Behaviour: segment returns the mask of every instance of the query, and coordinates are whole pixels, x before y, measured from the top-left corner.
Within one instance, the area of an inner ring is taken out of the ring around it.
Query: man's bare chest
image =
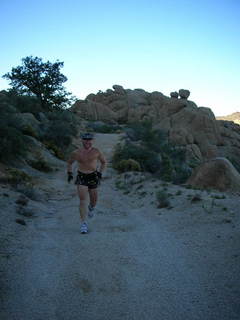
[[[80,162],[85,163],[90,163],[96,160],[97,160],[98,156],[98,153],[97,152],[93,150],[93,151],[86,152],[84,151],[80,151],[78,154],[77,160]]]

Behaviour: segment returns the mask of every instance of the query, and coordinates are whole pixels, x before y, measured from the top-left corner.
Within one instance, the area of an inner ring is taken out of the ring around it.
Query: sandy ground
[[[212,192],[203,192],[167,184],[147,175],[142,182],[131,184],[125,174],[117,175],[115,171],[109,167],[99,189],[99,200],[94,219],[88,220],[90,231],[88,235],[80,235],[79,205],[74,184],[67,184],[64,165],[58,171],[47,175],[39,180],[38,201],[30,201],[28,207],[33,213],[32,217],[20,216],[16,211],[16,202],[20,194],[2,186],[0,190],[1,218],[1,246],[0,257],[1,293],[0,298],[1,305],[0,320],[41,320],[45,318],[53,320],[76,320],[80,319],[93,320],[144,319],[183,320],[227,320],[240,319],[240,240],[239,196]],[[109,159],[114,146],[117,142],[120,136],[112,134],[97,134],[96,143],[104,152]],[[164,188],[168,192],[171,206],[167,208],[158,208],[155,192]],[[16,218],[24,219],[26,226],[15,222]],[[126,188],[119,188],[119,181],[124,181]]]

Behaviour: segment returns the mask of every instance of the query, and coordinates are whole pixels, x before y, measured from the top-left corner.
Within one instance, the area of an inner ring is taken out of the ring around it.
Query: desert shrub
[[[32,182],[27,182],[23,184],[20,184],[16,186],[16,190],[27,197],[32,200],[39,201],[41,198],[40,194],[38,193],[36,188],[33,182],[31,181]]]
[[[192,168],[186,164],[186,148],[184,147],[171,144],[168,140],[168,135],[166,131],[157,129],[153,129],[153,125],[151,120],[143,120],[145,121],[131,123],[128,127],[124,129],[128,138],[126,141],[124,146],[118,146],[114,152],[113,159],[113,166],[117,167],[116,163],[124,159],[126,160],[130,158],[138,161],[143,171],[148,171],[156,174],[157,177],[170,182],[177,183],[184,183],[190,175]],[[137,140],[137,144],[133,142]]]
[[[139,161],[143,170],[146,170],[157,174],[158,177],[163,179],[167,181],[171,181],[175,183],[182,183],[186,181],[189,176],[190,167],[186,165],[186,152],[185,148],[180,146],[176,146],[168,142],[168,136],[166,131],[157,129],[153,129],[153,125],[151,120],[144,120],[146,121],[131,123],[125,130],[127,135],[130,140],[139,141],[138,143],[142,148],[140,158],[144,158],[143,152],[147,157],[144,161],[140,161],[134,157],[133,158]],[[133,151],[138,156],[138,152]]]
[[[26,140],[23,134],[18,130],[14,128],[1,125],[1,121],[0,124],[0,161],[2,162],[6,162],[10,160],[13,160],[20,156],[24,156],[26,153],[27,149],[26,144]]]
[[[16,90],[12,89],[8,90],[10,91],[4,91],[2,97],[1,101],[5,100],[4,101],[7,105],[11,105],[12,106],[19,112],[26,113],[31,113],[35,114],[42,111],[42,109],[39,102],[36,97],[35,97],[28,95],[20,95]]]
[[[9,168],[8,170],[7,168],[8,177],[6,182],[10,184],[15,185],[27,183],[31,183],[32,179],[30,176],[23,171],[15,168]]]
[[[120,180],[116,180],[115,183],[115,187],[120,190],[125,190],[126,191],[127,190],[127,186],[125,182],[126,181]]]
[[[89,121],[87,126],[89,131],[90,128],[90,131],[101,133],[116,133],[121,132],[122,129],[121,126],[114,124],[105,123],[101,121]]]
[[[187,180],[190,176],[192,171],[191,168],[183,164],[180,166],[176,166],[173,175],[172,182],[175,184],[181,184],[187,181]]]
[[[163,189],[156,192],[156,197],[158,204],[158,208],[160,208],[169,207],[170,205],[169,196],[167,192]]]
[[[130,124],[126,130],[129,128],[133,130],[132,135],[134,138],[134,140],[141,140],[143,145],[144,146],[156,152],[160,152],[163,145],[167,144],[167,132],[163,130],[157,129],[153,129],[153,124],[151,120],[145,120],[141,122],[134,122]]]
[[[48,126],[47,126],[42,138],[45,141],[50,141],[63,150],[66,147],[71,143],[72,139],[72,137],[76,135],[77,133],[76,127],[70,123],[67,122],[62,120],[52,120]]]
[[[95,131],[101,133],[115,133],[121,129],[121,127],[119,126],[114,126],[107,124],[105,124],[101,126],[96,129]]]
[[[28,125],[26,125],[21,129],[23,130],[21,130],[23,134],[31,136],[35,138],[39,137],[38,136],[38,135],[34,129],[33,130],[32,126]]]
[[[162,157],[160,172],[160,175],[162,179],[166,181],[170,181],[172,180],[173,172],[174,168],[173,167],[172,161],[169,155],[164,153],[163,152]]]
[[[76,115],[70,111],[68,110],[56,110],[58,111],[46,112],[44,113],[50,121],[51,120],[60,120],[67,123],[72,123],[76,124],[77,120]]]
[[[159,169],[160,165],[160,161],[158,158],[158,154],[153,151],[149,150],[146,148],[142,146],[138,146],[131,143],[125,143],[127,144],[123,145],[118,144],[115,148],[113,156],[112,161],[113,168],[117,169],[118,165],[121,160],[125,160],[132,159],[138,162],[141,168],[141,170],[148,171],[153,173],[157,171]]]
[[[54,155],[58,158],[62,160],[64,160],[64,156],[63,152],[59,149],[53,141],[43,141],[43,143],[47,149],[48,149],[54,152]]]
[[[134,171],[141,171],[141,167],[139,163],[136,160],[130,159],[126,160],[122,160],[118,162],[116,168],[119,172]]]
[[[53,171],[53,170],[44,159],[43,157],[39,157],[39,159],[35,160],[29,160],[28,162],[30,166],[37,170],[45,172],[49,172]]]

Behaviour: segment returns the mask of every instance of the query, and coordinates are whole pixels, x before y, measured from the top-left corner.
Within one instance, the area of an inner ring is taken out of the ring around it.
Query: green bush
[[[43,143],[47,149],[48,149],[54,152],[54,155],[58,158],[62,160],[66,159],[65,158],[63,153],[56,145],[53,141],[43,141]]]
[[[8,162],[9,160],[13,160],[20,156],[24,156],[26,153],[27,149],[26,144],[26,140],[23,134],[18,130],[14,128],[10,127],[2,126],[0,121],[0,161],[3,162]]]
[[[15,168],[11,168],[7,169],[8,174],[7,181],[10,184],[14,185],[30,183],[32,182],[32,178],[27,174],[23,171]]]
[[[174,172],[172,182],[175,184],[180,184],[185,183],[190,176],[192,171],[191,170],[189,167],[183,165],[181,166],[176,166]]]
[[[27,113],[25,112],[30,113],[37,114],[37,113],[42,111],[42,109],[39,102],[36,97],[35,97],[28,95],[20,95],[16,90],[12,89],[8,90],[10,91],[1,91],[1,95],[0,104],[4,102],[8,105],[10,106],[10,105],[17,109],[18,112]]]
[[[21,131],[22,131],[23,134],[31,136],[35,138],[39,137],[38,136],[36,132],[30,125],[27,125],[23,127]]]
[[[141,122],[135,122],[131,123],[128,127],[134,130],[134,134],[135,140],[141,140],[143,145],[144,146],[149,149],[156,152],[160,152],[162,148],[163,145],[167,144],[168,139],[167,138],[167,132],[163,130],[157,129],[153,129],[153,124],[151,120],[145,120]]]
[[[119,172],[134,171],[141,171],[141,167],[139,163],[136,160],[130,159],[126,160],[122,160],[117,163],[116,168]]]
[[[168,154],[163,153],[162,156],[161,166],[160,173],[162,179],[166,181],[172,181],[173,171],[174,170],[171,158],[170,157]]]
[[[53,170],[48,164],[41,156],[40,158],[36,160],[32,160],[28,161],[29,165],[35,169],[40,170],[38,171],[49,172],[53,171]]]
[[[118,144],[115,148],[113,156],[112,161],[113,168],[117,169],[118,165],[121,160],[125,160],[132,159],[138,162],[140,166],[142,171],[148,171],[153,173],[159,170],[160,166],[160,161],[158,158],[158,154],[142,146],[138,146],[131,143],[126,143],[126,144],[122,146],[123,145]]]
[[[63,150],[67,147],[68,147],[72,140],[72,136],[75,136],[77,133],[76,127],[70,123],[67,122],[62,120],[52,120],[46,130],[42,138],[43,141],[48,141],[53,143],[57,146]]]
[[[96,129],[95,132],[104,133],[115,133],[119,130],[120,130],[121,127],[119,126],[113,126],[106,124],[105,124],[101,126]]]
[[[167,192],[163,189],[156,192],[156,198],[158,202],[158,208],[160,208],[169,207],[170,205],[169,196]]]
[[[191,167],[186,164],[186,149],[181,146],[177,146],[169,143],[167,133],[163,130],[153,129],[152,120],[146,120],[144,121],[131,123],[126,130],[130,142],[128,141],[122,146],[120,145],[115,148],[113,158],[113,167],[117,168],[118,163],[122,160],[133,159],[139,163],[141,167],[141,170],[155,173],[157,177],[169,182],[178,183],[184,183],[191,174]],[[138,141],[137,145],[131,141]]]

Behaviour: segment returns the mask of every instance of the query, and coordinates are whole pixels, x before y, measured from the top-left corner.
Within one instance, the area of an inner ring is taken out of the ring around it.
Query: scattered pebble
[[[16,203],[20,205],[25,206],[28,204],[29,200],[26,196],[22,195],[20,195],[18,199],[17,198]]]
[[[16,223],[23,225],[26,225],[26,222],[24,220],[20,219],[16,219],[16,221],[15,219]]]

